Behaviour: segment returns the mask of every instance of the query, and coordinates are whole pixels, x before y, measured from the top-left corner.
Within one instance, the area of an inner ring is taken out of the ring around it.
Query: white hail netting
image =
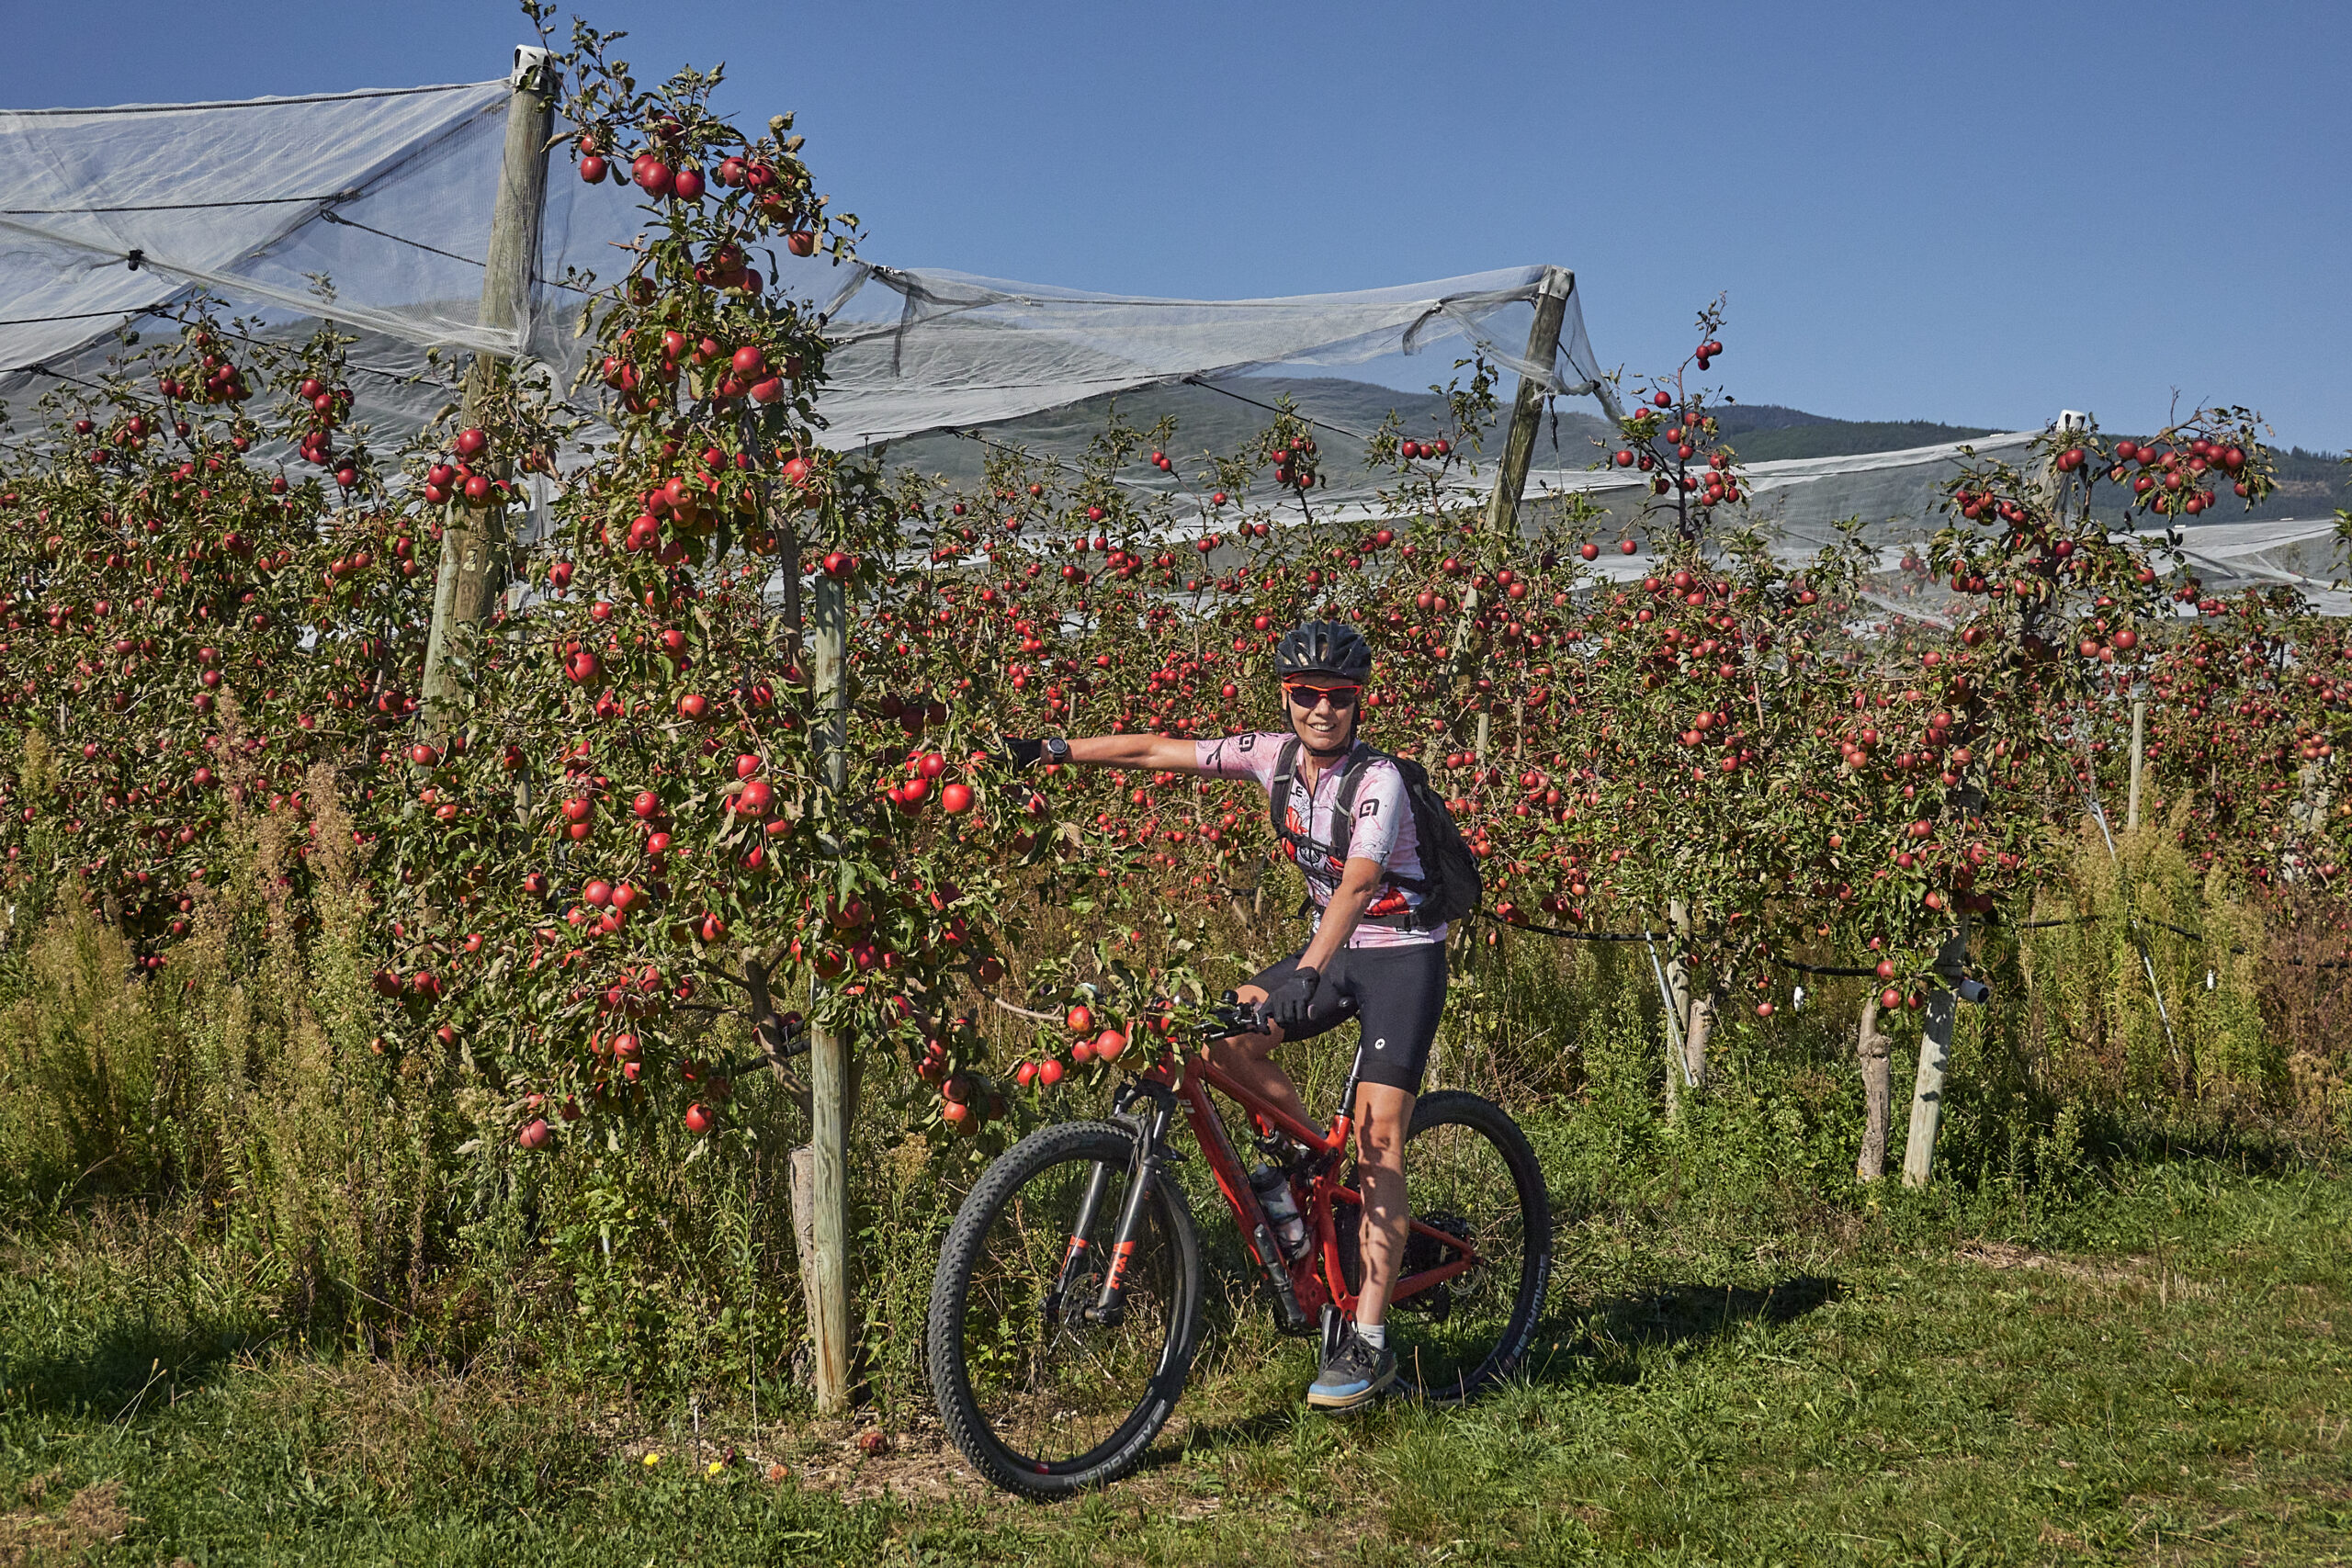
[[[1552,392],[1596,393],[1603,388],[1570,280],[1559,350],[1552,365],[1533,365],[1522,358],[1535,297],[1551,268],[1529,266],[1373,290],[1244,300],[1191,300],[1099,294],[961,275],[871,266],[831,311],[842,346],[830,357],[825,406],[834,443],[845,448],[930,430],[991,424],[1092,397],[1198,378],[1227,378],[1276,366],[1360,367],[1397,355],[1428,355],[1430,382],[1446,378],[1462,344],[1517,374],[1541,376]]]
[[[223,103],[0,112],[0,395],[24,436],[33,399],[59,378],[91,378],[117,347],[117,329],[158,330],[147,313],[209,295],[272,337],[301,337],[322,317],[356,334],[353,383],[360,421],[395,440],[453,397],[457,362],[472,351],[524,354],[551,366],[565,382],[580,364],[581,274],[608,280],[626,267],[621,250],[652,220],[628,191],[582,184],[560,152],[549,168],[537,273],[517,332],[485,329],[478,318],[511,85],[494,82]],[[1179,454],[1230,449],[1262,427],[1280,396],[1317,421],[1331,491],[1313,497],[1317,520],[1370,516],[1380,507],[1360,460],[1363,442],[1392,408],[1412,435],[1438,430],[1442,400],[1412,389],[1447,380],[1464,354],[1611,405],[1570,279],[1559,350],[1549,366],[1521,359],[1536,296],[1551,269],[1532,265],[1385,289],[1252,300],[1182,300],[1096,294],[933,271],[800,258],[763,248],[775,287],[825,309],[840,340],[824,403],[831,444],[967,477],[978,473],[980,442],[933,433],[994,427],[995,437],[1069,453],[1099,425],[1105,393],[1136,423],[1175,414]],[[1860,514],[1884,541],[1917,536],[1960,453],[1950,447],[1752,465],[1747,481],[1758,514],[1792,551],[1819,544],[1838,518]],[[2186,544],[2211,586],[2290,581],[2340,614],[2352,604],[2332,592],[2328,525],[2266,524],[2193,526]],[[1610,429],[1592,416],[1560,409],[1547,421],[1528,499],[1579,489],[1610,509],[1597,538],[1637,513],[1643,496],[1632,475],[1582,467],[1605,447]],[[2014,455],[2028,435],[1982,437],[1978,452]],[[1608,554],[1613,570],[1645,564]]]
[[[323,316],[362,335],[353,357],[370,367],[358,416],[390,431],[437,406],[442,389],[401,391],[396,379],[424,368],[424,349],[524,353],[570,373],[582,349],[571,333],[582,295],[565,285],[571,268],[610,279],[651,216],[622,187],[583,186],[560,155],[549,172],[537,278],[519,333],[479,325],[481,271],[503,149],[508,84],[489,83],[213,104],[0,112],[0,395],[20,404],[48,372],[84,376],[111,350],[113,331],[153,310],[207,293],[289,335]],[[851,448],[929,429],[993,423],[1104,393],[1275,364],[1340,365],[1467,342],[1495,362],[1544,374],[1554,390],[1591,391],[1600,377],[1573,298],[1555,365],[1521,366],[1527,321],[1545,268],[1527,267],[1385,289],[1262,300],[1194,301],[1102,295],[931,271],[797,259],[775,251],[764,268],[782,289],[830,310],[842,334],[825,405],[836,446]]]

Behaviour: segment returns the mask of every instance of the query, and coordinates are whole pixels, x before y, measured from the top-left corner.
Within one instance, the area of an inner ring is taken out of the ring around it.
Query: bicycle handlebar
[[[1204,1026],[1199,1032],[1205,1039],[1221,1039],[1234,1035],[1263,1032],[1269,1023],[1262,1000],[1245,1004],[1240,1001],[1236,991],[1228,989],[1216,1005],[1206,1010],[1216,1021],[1213,1026]]]

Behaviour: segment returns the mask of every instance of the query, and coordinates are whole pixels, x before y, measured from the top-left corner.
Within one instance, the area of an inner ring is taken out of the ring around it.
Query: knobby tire
[[[1030,1134],[989,1167],[962,1206],[942,1250],[926,1321],[926,1360],[939,1413],[951,1438],[978,1471],[999,1486],[1030,1498],[1053,1498],[1111,1482],[1133,1471],[1176,1406],[1197,1348],[1202,1320],[1203,1269],[1194,1223],[1177,1182],[1166,1177],[1153,1184],[1131,1273],[1136,1282],[1129,1321],[1106,1331],[1063,1318],[1048,1327],[1039,1282],[1054,1275],[1076,1206],[1069,1195],[1097,1162],[1109,1168],[1110,1191],[1089,1233],[1095,1253],[1107,1256],[1122,1198],[1133,1178],[1137,1134],[1110,1121],[1056,1123]],[[1089,1415],[1108,1432],[1078,1452],[1034,1451],[1083,1441]],[[1091,1267],[1082,1278],[1090,1289],[1100,1279]]]

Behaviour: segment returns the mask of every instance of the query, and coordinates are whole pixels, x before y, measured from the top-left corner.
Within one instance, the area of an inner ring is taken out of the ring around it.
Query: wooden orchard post
[[[1538,430],[1544,397],[1555,357],[1566,304],[1574,285],[1573,273],[1555,265],[1546,268],[1534,302],[1535,311],[1524,357],[1530,364],[1544,367],[1541,376],[1522,374],[1518,389],[1505,450],[1488,507],[1487,525],[1491,533],[1515,533],[1517,507],[1521,498]]]
[[[1946,984],[1929,996],[1918,1059],[1904,1164],[1905,1185],[1923,1188],[1930,1179],[1935,1145],[1939,1129],[1949,1073],[1950,1049],[1958,1003],[1954,987],[1965,962],[1969,937],[1969,921],[1963,916],[1938,954],[1934,969]]]
[[[820,1413],[836,1415],[847,1408],[850,1389],[851,1334],[848,1264],[849,1041],[836,1030],[811,1028],[809,1072],[812,1168],[808,1187],[814,1269],[804,1280],[814,1352],[816,1400]],[[847,597],[840,581],[820,574],[814,590],[814,690],[823,785],[820,810],[825,817],[839,818],[847,781]],[[797,559],[788,562],[786,570],[797,572]]]
[[[1539,285],[1525,359],[1544,368],[1541,375],[1521,374],[1503,457],[1489,500],[1487,520],[1488,530],[1499,534],[1516,534],[1516,512],[1522,494],[1540,422],[1543,400],[1556,354],[1566,302],[1573,288],[1573,274],[1558,266],[1547,266]],[[1490,740],[1490,713],[1482,703],[1476,720],[1476,755],[1484,766]],[[1464,595],[1453,673],[1461,675],[1459,648],[1465,639],[1476,602],[1476,589]]]
[[[1695,1089],[1705,1082],[1706,1055],[1715,1017],[1716,1002],[1712,995],[1695,994],[1691,998],[1684,1039],[1684,1060],[1687,1082]]]
[[[477,321],[483,328],[519,334],[527,330],[532,287],[537,270],[556,82],[548,50],[522,46],[515,51],[503,158]],[[422,686],[431,723],[448,724],[448,646],[455,628],[486,620],[506,581],[505,546],[501,513],[494,509],[451,506],[447,513]],[[461,423],[479,424],[505,353],[477,354],[468,369],[461,402]],[[499,478],[512,476],[511,455],[502,455],[493,466]]]
[[[1891,1071],[1889,1041],[1877,1028],[1880,1005],[1879,993],[1872,992],[1863,1006],[1858,1038],[1858,1055],[1865,1094],[1866,1125],[1856,1168],[1857,1180],[1873,1183],[1883,1177],[1891,1115]]]
[[[2127,815],[2127,829],[2136,829],[2140,827],[2144,751],[2144,732],[2148,701],[2142,697],[2133,699],[2132,706],[2132,731]]]

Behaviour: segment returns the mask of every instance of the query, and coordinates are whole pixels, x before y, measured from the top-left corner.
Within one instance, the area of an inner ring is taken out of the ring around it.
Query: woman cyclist
[[[1352,1324],[1329,1353],[1306,1396],[1310,1406],[1334,1412],[1376,1401],[1396,1380],[1396,1356],[1386,1342],[1385,1313],[1403,1257],[1409,1224],[1403,1148],[1446,995],[1445,926],[1424,927],[1417,918],[1424,874],[1403,775],[1385,756],[1360,764],[1350,795],[1344,860],[1334,854],[1345,774],[1357,750],[1361,691],[1373,664],[1370,648],[1351,626],[1312,620],[1287,632],[1274,652],[1290,728],[1203,740],[1136,734],[1006,740],[1012,760],[1252,778],[1266,787],[1318,918],[1306,944],[1238,989],[1241,1000],[1265,1003],[1266,1031],[1223,1041],[1212,1048],[1216,1064],[1241,1084],[1313,1122],[1290,1077],[1268,1057],[1282,1043],[1317,1036],[1351,1018],[1361,1024],[1355,1124],[1362,1197],[1363,1280]]]

